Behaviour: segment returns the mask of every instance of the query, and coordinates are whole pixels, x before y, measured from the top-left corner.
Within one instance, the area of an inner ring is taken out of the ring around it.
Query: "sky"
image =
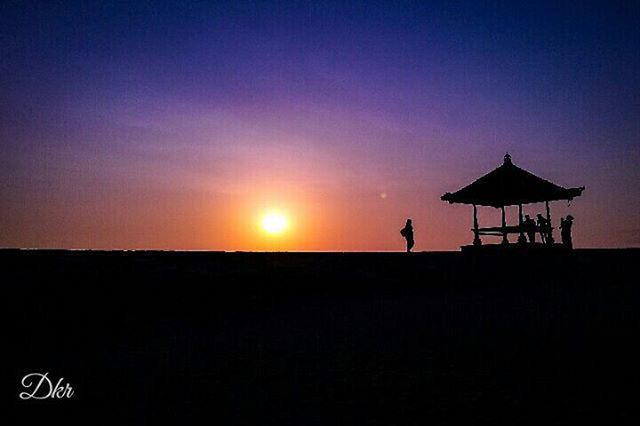
[[[440,195],[458,189],[500,165],[507,151],[516,165],[565,187],[586,186],[582,198],[550,204],[554,221],[571,212],[575,247],[638,247],[640,241],[640,2],[512,2],[504,1],[328,2],[50,1],[13,1],[0,2],[0,247],[127,249],[399,251],[405,245],[399,231],[407,217],[414,220],[417,250],[455,250],[471,241],[471,207],[441,202]],[[287,227],[281,234],[269,234],[260,227],[263,216],[275,212],[286,217]],[[500,211],[488,207],[479,209],[480,226],[500,225]],[[544,205],[528,205],[524,213],[543,213]],[[514,207],[507,220],[517,221]]]

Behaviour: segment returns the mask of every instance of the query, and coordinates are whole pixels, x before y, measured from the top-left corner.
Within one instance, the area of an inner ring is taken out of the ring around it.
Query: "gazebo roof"
[[[564,188],[554,184],[514,165],[508,152],[504,158],[504,163],[499,167],[478,179],[469,185],[453,193],[444,194],[441,199],[450,203],[472,204],[485,206],[498,207],[558,200],[570,200],[580,195],[585,187],[573,188]]]

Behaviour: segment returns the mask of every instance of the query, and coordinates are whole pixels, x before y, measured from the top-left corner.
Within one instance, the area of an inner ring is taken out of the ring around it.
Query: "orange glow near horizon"
[[[458,250],[460,245],[471,243],[471,209],[467,206],[445,204],[437,196],[458,183],[420,187],[419,198],[413,188],[390,185],[384,187],[386,197],[382,197],[379,185],[359,186],[354,189],[331,185],[320,187],[303,182],[299,185],[282,183],[272,186],[259,183],[255,180],[238,180],[234,191],[219,192],[206,188],[183,192],[163,189],[140,191],[125,187],[106,198],[96,199],[91,194],[76,193],[78,197],[51,201],[22,216],[20,222],[8,222],[5,246],[61,248],[262,251],[402,251],[404,242],[398,232],[408,217],[414,219],[416,250]],[[570,213],[577,218],[574,239],[578,247],[612,244],[605,240],[600,240],[588,223],[596,223],[600,211],[584,208],[585,200],[578,199],[570,205],[562,202],[552,203],[551,210],[554,221]],[[492,208],[479,208],[480,226],[498,225],[500,220],[500,212]],[[517,222],[517,208],[508,208],[507,220],[509,224]],[[527,205],[524,212],[533,215],[542,211],[543,206]],[[486,243],[496,242],[488,236]]]
[[[294,178],[299,172],[286,179],[281,176],[274,178],[255,172],[235,181],[231,191],[220,191],[214,186],[194,186],[187,190],[160,187],[123,186],[115,188],[104,197],[96,197],[94,188],[89,187],[58,199],[35,198],[26,200],[35,207],[23,215],[12,214],[13,221],[5,220],[3,246],[53,248],[269,251],[401,251],[405,242],[398,232],[408,217],[414,219],[416,250],[458,250],[460,245],[471,243],[471,210],[468,206],[447,204],[440,201],[439,195],[468,182],[468,177],[449,179],[455,182],[429,182],[416,189],[411,186],[377,182],[352,184],[351,188],[338,182],[330,181],[321,185],[313,181]],[[588,207],[588,194],[571,203],[557,202],[550,204],[554,222],[570,213],[576,218],[574,239],[577,247],[614,245],[617,234],[607,233],[605,239],[596,232],[601,210]],[[491,208],[479,208],[480,226],[498,225],[500,220],[499,210]],[[542,205],[526,205],[523,213],[534,215],[543,211]],[[508,208],[507,221],[511,224],[517,222],[517,208]],[[321,169],[317,172],[336,177],[338,171]],[[486,243],[496,242],[488,236]]]

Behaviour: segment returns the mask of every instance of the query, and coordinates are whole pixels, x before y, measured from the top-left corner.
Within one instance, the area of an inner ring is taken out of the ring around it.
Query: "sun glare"
[[[288,225],[288,221],[286,217],[282,214],[278,213],[268,213],[262,218],[261,225],[262,229],[267,233],[273,235],[280,234],[285,231]]]

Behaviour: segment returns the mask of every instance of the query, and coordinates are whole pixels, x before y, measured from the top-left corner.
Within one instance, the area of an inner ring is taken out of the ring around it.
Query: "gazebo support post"
[[[474,235],[473,244],[474,246],[478,246],[482,245],[482,243],[479,236],[479,229],[477,215],[477,207],[474,203],[473,208],[473,229]]]
[[[548,229],[547,240],[547,244],[551,245],[554,244],[553,234],[553,230],[551,222],[551,220],[549,202],[545,200],[546,216],[547,223]]]
[[[523,231],[523,211],[522,204],[519,204],[519,225],[520,231],[518,239],[518,243],[521,244],[526,244],[526,238]]]
[[[505,244],[509,244],[507,237],[506,220],[505,207],[503,206],[501,207],[502,219],[502,244],[507,245]]]

